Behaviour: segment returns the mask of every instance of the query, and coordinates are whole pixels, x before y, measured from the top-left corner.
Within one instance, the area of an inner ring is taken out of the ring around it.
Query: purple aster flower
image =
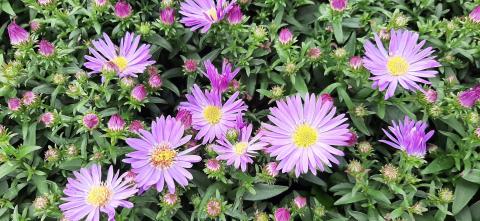
[[[236,69],[232,71],[232,65],[227,61],[229,60],[224,59],[222,67],[222,72],[220,75],[215,67],[211,62],[210,60],[206,60],[204,63],[206,70],[207,71],[202,73],[209,79],[213,90],[221,93],[226,91],[228,88],[230,83],[239,72],[241,68],[236,68]]]
[[[426,154],[427,145],[427,141],[433,136],[434,132],[433,129],[426,134],[427,124],[422,121],[418,121],[410,120],[406,115],[403,122],[399,121],[398,124],[394,121],[392,121],[393,127],[389,126],[390,133],[385,130],[383,130],[385,134],[390,140],[378,140],[395,148],[406,151],[408,153],[406,154],[422,157]]]
[[[21,107],[22,103],[20,99],[16,98],[10,98],[7,102],[8,109],[12,111],[18,111]]]
[[[148,189],[155,184],[157,191],[161,192],[166,184],[170,193],[175,193],[175,182],[184,187],[188,185],[188,181],[193,178],[190,172],[187,171],[186,168],[191,168],[193,163],[201,161],[201,157],[196,155],[187,155],[197,147],[195,147],[182,151],[177,150],[179,147],[185,144],[191,139],[191,135],[184,136],[184,127],[182,123],[174,118],[161,116],[152,122],[152,127],[151,132],[141,129],[139,134],[140,138],[127,138],[126,143],[136,150],[127,154],[123,162],[131,164],[133,172],[137,174],[136,178],[136,182],[142,189]]]
[[[434,50],[430,47],[422,49],[426,40],[416,43],[419,37],[418,33],[405,30],[394,31],[392,28],[388,52],[384,47],[380,38],[375,34],[376,47],[372,42],[367,41],[364,46],[366,53],[363,61],[364,65],[374,76],[369,79],[374,81],[372,88],[377,88],[381,91],[387,90],[385,96],[385,100],[393,96],[399,83],[404,88],[411,91],[419,90],[424,91],[418,83],[430,84],[431,83],[423,78],[430,78],[435,77],[437,71],[429,69],[441,66],[434,58],[433,54]]]
[[[90,130],[96,128],[99,124],[100,120],[98,116],[94,113],[89,113],[85,115],[84,115],[82,119],[82,122],[85,127]]]
[[[457,97],[460,104],[462,106],[466,108],[470,108],[473,107],[480,98],[480,90],[479,86],[476,86],[476,87],[469,89],[465,91],[460,92]]]
[[[14,20],[8,25],[7,29],[11,44],[14,45],[19,45],[28,41],[29,39],[29,33],[24,29],[18,25],[17,25],[15,20]]]
[[[46,40],[41,40],[39,44],[39,53],[42,55],[47,57],[53,55],[55,51],[55,46],[51,43]]]
[[[108,129],[112,131],[119,131],[123,130],[125,126],[125,122],[119,114],[115,114],[111,116],[108,122]]]
[[[181,3],[180,9],[180,13],[184,16],[181,20],[182,23],[188,27],[190,27],[193,32],[199,28],[201,33],[205,33],[210,29],[211,25],[216,23],[222,20],[229,12],[235,4],[235,1],[227,2],[223,0],[187,0]]]
[[[480,23],[480,5],[478,6],[476,6],[469,15],[469,17],[472,21],[476,23]]]
[[[120,41],[120,47],[115,46],[106,33],[103,34],[103,39],[96,40],[92,41],[94,48],[88,48],[93,57],[86,54],[85,59],[88,61],[83,65],[87,68],[91,70],[90,74],[101,73],[103,69],[108,68],[109,65],[113,65],[119,77],[124,77],[128,76],[137,77],[137,74],[145,72],[146,67],[155,63],[151,58],[150,51],[150,45],[146,44],[141,44],[139,48],[140,36],[135,36],[135,34],[127,32],[124,37]]]
[[[333,10],[338,11],[340,12],[345,10],[347,6],[348,2],[348,0],[330,0],[330,5]]]
[[[147,96],[147,92],[145,86],[143,84],[139,84],[132,89],[131,93],[131,97],[135,100],[140,102],[144,100]]]
[[[279,34],[279,40],[281,44],[287,44],[291,43],[293,39],[293,35],[288,28],[282,28]]]
[[[119,18],[123,19],[129,17],[132,13],[132,8],[130,4],[127,1],[123,0],[119,0],[115,5],[114,9],[115,15]]]
[[[253,163],[252,157],[257,153],[256,151],[264,149],[268,145],[260,141],[260,136],[251,137],[253,127],[250,123],[248,126],[244,127],[240,130],[239,141],[235,143],[231,143],[225,136],[221,139],[217,140],[218,144],[213,147],[214,151],[218,153],[217,159],[226,161],[227,165],[234,165],[234,167],[238,169],[240,168],[244,173],[247,169],[247,164]]]
[[[229,128],[234,128],[236,121],[237,114],[242,114],[247,108],[247,107],[242,100],[237,100],[239,93],[237,92],[232,95],[225,103],[222,103],[221,93],[213,91],[202,91],[196,83],[193,87],[192,94],[186,95],[188,102],[183,102],[180,104],[181,108],[185,109],[192,114],[192,127],[198,131],[195,139],[199,140],[203,138],[203,144],[211,142],[216,138],[221,140],[228,129]]]
[[[275,221],[290,221],[291,216],[290,213],[289,209],[285,208],[279,208],[274,212]]]
[[[115,220],[115,208],[119,207],[128,208],[132,208],[134,204],[126,200],[137,193],[137,188],[126,180],[124,179],[127,173],[120,175],[118,170],[115,174],[112,166],[109,168],[106,180],[102,180],[102,173],[101,166],[95,164],[87,168],[83,168],[74,172],[74,178],[68,178],[68,182],[64,191],[65,196],[61,199],[66,202],[59,206],[66,218],[71,221],[85,220],[88,221],[96,221],[100,220],[100,212],[107,214],[109,220]]]
[[[235,25],[241,23],[243,19],[243,14],[241,10],[240,6],[236,5],[234,5],[229,12],[227,16],[228,23],[232,25]]]
[[[332,146],[347,146],[351,142],[352,134],[348,128],[347,119],[343,113],[335,117],[336,109],[332,101],[317,97],[313,94],[307,94],[303,99],[298,95],[289,97],[284,100],[277,101],[277,107],[270,108],[271,113],[268,117],[272,124],[261,124],[264,129],[261,139],[271,145],[267,152],[278,161],[280,161],[277,168],[284,173],[294,170],[297,177],[302,173],[306,173],[309,171],[316,175],[317,169],[324,170],[324,165],[331,167],[332,163],[339,164],[338,160],[335,155],[343,157],[344,153]]]
[[[160,11],[160,19],[163,24],[166,25],[170,26],[171,25],[175,22],[175,12],[173,8],[168,7]]]

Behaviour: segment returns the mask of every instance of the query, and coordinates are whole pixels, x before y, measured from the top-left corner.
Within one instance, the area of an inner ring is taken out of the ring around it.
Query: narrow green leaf
[[[252,201],[256,201],[268,199],[276,196],[286,191],[288,188],[287,186],[273,185],[262,184],[258,184],[254,186],[254,189],[256,193],[254,195],[248,192],[244,195],[244,200]]]
[[[478,190],[480,186],[480,185],[467,181],[463,179],[459,179],[456,184],[456,186],[454,196],[454,201],[452,206],[452,210],[453,214],[458,214],[468,203],[473,197]]]

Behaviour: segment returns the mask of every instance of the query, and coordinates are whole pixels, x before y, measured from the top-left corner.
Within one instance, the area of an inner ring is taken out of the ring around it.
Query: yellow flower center
[[[123,71],[128,65],[128,61],[125,57],[121,56],[118,56],[113,59],[112,60],[113,63],[118,67],[119,71]]]
[[[222,115],[222,112],[220,108],[216,106],[210,105],[208,106],[206,106],[203,111],[203,116],[204,118],[208,123],[213,125],[219,123],[221,119]]]
[[[392,76],[401,76],[407,73],[409,68],[409,65],[406,59],[400,56],[395,56],[390,58],[389,57],[387,64],[387,68]]]
[[[177,153],[175,150],[169,148],[168,145],[160,145],[153,150],[150,157],[151,164],[155,167],[163,169],[165,168],[169,168],[172,164],[175,157],[176,157]]]
[[[103,185],[99,185],[101,186],[95,186],[91,188],[87,196],[87,198],[86,200],[88,204],[98,207],[104,206],[109,201],[112,194],[111,190],[107,187]]]
[[[311,146],[316,143],[318,138],[318,134],[316,130],[314,128],[307,124],[300,124],[294,132],[292,137],[293,141],[294,144],[299,148],[307,148]]]
[[[234,151],[237,155],[241,155],[244,154],[248,146],[248,143],[246,142],[240,142],[238,143],[237,143],[233,146],[234,150]]]
[[[210,8],[207,12],[207,13],[213,21],[217,21],[218,19],[217,12],[215,8],[216,7],[214,7]]]

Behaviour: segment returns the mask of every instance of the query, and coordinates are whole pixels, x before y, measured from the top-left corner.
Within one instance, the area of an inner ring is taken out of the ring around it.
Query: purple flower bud
[[[360,69],[363,65],[362,58],[359,56],[352,56],[349,61],[349,65],[352,69],[356,70]]]
[[[333,102],[333,99],[331,95],[327,93],[323,93],[325,94],[321,94],[321,96],[320,96],[322,100],[322,101],[327,102]]]
[[[287,44],[291,43],[293,39],[293,35],[288,28],[285,28],[281,29],[281,30],[279,34],[279,40],[281,44]]]
[[[24,29],[18,25],[16,23],[14,19],[8,26],[7,29],[11,44],[14,45],[18,45],[27,42],[29,39],[29,33]]]
[[[175,20],[175,10],[172,8],[168,7],[160,11],[160,17],[161,21],[164,25],[168,25],[169,26],[173,24],[174,24]]]
[[[198,66],[198,64],[196,60],[191,59],[187,59],[187,61],[186,59],[183,66],[185,71],[189,73],[192,73],[196,71]]]
[[[158,74],[158,70],[155,66],[151,65],[153,66],[148,66],[147,69],[147,73],[150,75]]]
[[[428,103],[435,103],[437,100],[437,93],[436,91],[432,89],[429,89],[424,92],[424,94],[425,98]]]
[[[154,89],[159,89],[162,85],[162,80],[160,76],[161,75],[155,74],[151,74],[153,75],[150,75],[148,83],[149,86]]]
[[[119,0],[115,5],[114,9],[115,15],[119,18],[123,19],[128,17],[130,16],[132,12],[132,8],[130,4],[124,0]]]
[[[30,28],[32,32],[35,32],[40,29],[40,23],[37,21],[32,21],[29,23],[30,27]]]
[[[319,58],[321,56],[322,52],[320,48],[316,47],[309,49],[307,54],[308,58],[315,60]]]
[[[390,32],[386,29],[381,29],[378,34],[379,37],[383,40],[389,40],[390,38]]]
[[[291,217],[289,209],[285,208],[279,208],[275,211],[274,218],[275,216],[275,221],[290,221],[290,217]]]
[[[113,115],[112,115],[108,122],[108,129],[112,131],[119,131],[123,130],[125,126],[125,122],[120,115],[116,114],[115,114]]]
[[[478,90],[468,89],[470,90],[463,91],[458,94],[458,100],[461,105],[462,106],[466,108],[470,108],[474,106],[478,99],[480,99],[480,93]]]
[[[100,7],[105,6],[107,2],[107,0],[94,0],[94,2],[95,6]]]
[[[330,5],[333,10],[338,11],[340,12],[345,10],[347,6],[348,2],[347,0],[330,0]]]
[[[163,196],[163,200],[166,204],[171,206],[176,204],[178,201],[178,197],[175,193],[171,194],[173,193],[167,193]]]
[[[133,120],[130,124],[129,127],[129,131],[133,133],[139,133],[140,129],[144,129],[143,123],[141,121],[137,120]]]
[[[264,169],[267,175],[268,175],[272,177],[276,177],[278,175],[279,171],[277,168],[278,167],[278,163],[276,162],[270,162],[265,165]]]
[[[192,116],[190,112],[184,109],[179,109],[177,114],[176,116],[176,120],[182,122],[182,123],[186,129],[191,127],[192,121]]]
[[[95,113],[89,113],[85,115],[84,114],[82,121],[83,125],[87,128],[91,130],[92,129],[96,128],[99,124],[100,119],[99,118]]]
[[[37,96],[34,92],[30,91],[28,91],[24,93],[22,98],[22,102],[25,106],[29,106],[35,102],[36,102],[37,98]]]
[[[206,164],[206,168],[211,171],[214,172],[218,171],[219,169],[220,171],[221,166],[218,160],[216,159],[211,159],[207,160]]]
[[[55,118],[54,114],[51,112],[47,112],[43,113],[40,117],[40,122],[41,122],[47,127],[49,127],[53,125]]]
[[[55,50],[55,49],[54,45],[46,40],[41,40],[39,44],[39,53],[44,56],[50,56],[54,54]]]
[[[476,128],[475,133],[475,134],[479,139],[480,137],[480,127],[478,128]]]
[[[211,217],[217,217],[221,214],[222,210],[222,203],[220,200],[216,199],[212,198],[214,199],[211,199],[207,202],[206,209],[207,214]]]
[[[478,6],[476,6],[469,15],[469,17],[472,21],[476,23],[480,23],[480,5]]]
[[[147,92],[145,86],[142,84],[141,84],[134,87],[131,92],[131,97],[137,101],[142,101],[146,98],[147,94]]]
[[[21,100],[17,98],[10,98],[7,102],[7,103],[9,110],[14,111],[18,111],[20,109],[21,105]]]
[[[356,144],[357,142],[357,134],[355,132],[351,131],[348,133],[349,139],[347,141],[348,146],[352,146]]]
[[[229,24],[233,25],[241,23],[243,19],[243,14],[241,10],[240,6],[236,5],[234,5],[230,11],[229,11],[227,19],[229,23]]]
[[[38,4],[42,5],[43,6],[50,4],[52,1],[53,0],[38,0]]]
[[[294,198],[294,203],[296,207],[300,209],[306,206],[307,201],[306,197],[300,196],[298,196]]]

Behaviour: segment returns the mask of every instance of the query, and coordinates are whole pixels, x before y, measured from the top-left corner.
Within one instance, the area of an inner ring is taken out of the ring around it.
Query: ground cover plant
[[[277,221],[300,220],[358,221],[443,220],[471,221],[480,220],[480,118],[478,113],[480,94],[480,0],[237,0],[0,0],[0,220],[183,220],[236,220]]]

